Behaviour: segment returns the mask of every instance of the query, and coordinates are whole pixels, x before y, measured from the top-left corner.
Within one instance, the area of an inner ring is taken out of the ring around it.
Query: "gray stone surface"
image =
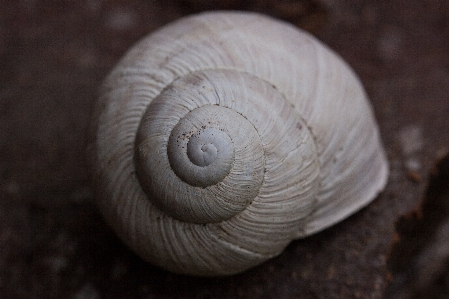
[[[432,165],[449,150],[449,2],[444,0],[378,1],[372,0],[344,1],[340,0],[306,1],[156,1],[82,0],[78,1],[2,0],[0,8],[0,298],[318,298],[381,298],[391,277],[387,270],[387,259],[392,242],[396,239],[395,223],[400,216],[417,206],[423,195]],[[245,9],[264,12],[286,20],[309,30],[343,57],[359,75],[373,104],[391,165],[391,176],[386,190],[368,207],[335,227],[303,240],[293,242],[282,255],[241,275],[223,278],[196,278],[170,274],[145,263],[127,249],[104,223],[93,203],[85,154],[85,136],[90,113],[101,80],[130,46],[144,35],[169,22],[186,14],[212,8]]]

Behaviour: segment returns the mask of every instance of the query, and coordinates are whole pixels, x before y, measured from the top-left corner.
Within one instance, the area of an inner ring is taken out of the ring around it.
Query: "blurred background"
[[[63,298],[86,299],[109,298],[408,298],[449,298],[449,180],[447,160],[442,160],[449,150],[449,0],[353,0],[266,1],[214,0],[77,0],[0,0],[0,298]],[[129,47],[145,35],[166,24],[183,16],[207,10],[255,10],[284,20],[310,32],[341,55],[361,78],[373,105],[390,163],[390,179],[386,190],[369,206],[340,224],[314,236],[291,243],[282,255],[240,275],[222,278],[196,278],[168,273],[144,262],[127,249],[103,221],[94,204],[85,154],[87,128],[90,114],[102,80]]]

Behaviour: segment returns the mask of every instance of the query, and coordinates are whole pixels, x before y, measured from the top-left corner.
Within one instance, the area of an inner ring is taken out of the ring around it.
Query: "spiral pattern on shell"
[[[374,118],[361,84],[346,64],[313,37],[289,25],[257,14],[241,13],[206,13],[180,20],[155,32],[131,49],[105,81],[95,112],[89,149],[99,205],[106,219],[124,241],[144,259],[174,272],[201,275],[225,275],[241,272],[279,254],[294,239],[306,236],[325,228],[355,212],[372,200],[386,183],[387,165]]]

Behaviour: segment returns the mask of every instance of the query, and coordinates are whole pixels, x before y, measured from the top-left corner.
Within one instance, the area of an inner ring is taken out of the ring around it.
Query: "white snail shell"
[[[126,54],[105,81],[95,111],[89,148],[99,206],[106,220],[127,244],[144,259],[171,271],[196,275],[226,275],[241,272],[281,253],[291,241],[325,229],[365,206],[383,189],[387,181],[388,167],[373,114],[361,84],[353,72],[339,57],[309,34],[285,23],[254,13],[222,12],[201,14],[182,19],[161,29],[145,38]]]

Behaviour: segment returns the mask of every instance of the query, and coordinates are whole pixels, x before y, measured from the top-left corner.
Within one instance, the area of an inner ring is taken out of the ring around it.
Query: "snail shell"
[[[255,13],[221,12],[200,14],[182,19],[153,33],[141,41],[125,55],[105,81],[94,114],[89,148],[98,204],[106,220],[127,244],[144,259],[171,271],[196,275],[227,275],[241,272],[281,253],[292,240],[310,235],[328,227],[367,205],[386,185],[388,167],[373,114],[361,84],[349,67],[335,54],[310,35],[287,24]]]

